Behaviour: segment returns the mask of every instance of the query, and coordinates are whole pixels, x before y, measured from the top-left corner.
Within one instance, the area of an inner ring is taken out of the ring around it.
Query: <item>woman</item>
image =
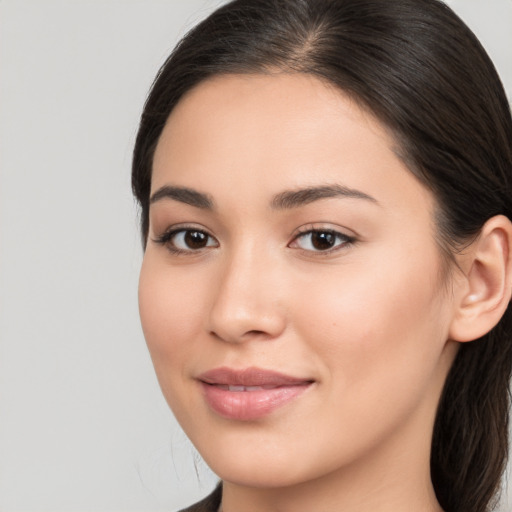
[[[132,183],[141,211],[144,256],[139,295],[142,325],[161,388],[176,417],[205,460],[222,479],[222,484],[209,498],[188,510],[257,511],[409,511],[483,512],[492,508],[507,455],[508,391],[511,370],[512,208],[512,123],[508,104],[494,67],[473,34],[443,3],[431,0],[237,0],[217,10],[184,38],[159,72],[145,106],[134,152]]]

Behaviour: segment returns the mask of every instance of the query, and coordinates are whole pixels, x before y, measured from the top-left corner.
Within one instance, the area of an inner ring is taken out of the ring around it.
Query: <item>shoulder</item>
[[[181,512],[217,512],[221,502],[222,492],[222,484],[219,484],[212,493],[205,498],[199,502],[187,508],[180,511]]]

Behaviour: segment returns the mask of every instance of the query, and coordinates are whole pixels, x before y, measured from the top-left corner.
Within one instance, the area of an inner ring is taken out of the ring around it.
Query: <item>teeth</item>
[[[220,386],[224,389],[228,389],[229,391],[236,392],[245,392],[258,391],[263,389],[263,387],[259,386],[242,386],[231,385],[224,387],[225,386]]]
[[[225,384],[215,384],[215,386],[223,390],[234,392],[249,392],[265,390],[274,389],[277,387],[273,385],[255,386],[229,385]]]

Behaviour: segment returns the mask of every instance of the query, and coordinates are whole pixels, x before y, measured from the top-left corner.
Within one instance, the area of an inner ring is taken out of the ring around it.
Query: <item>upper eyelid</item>
[[[203,233],[214,240],[215,240],[218,245],[218,241],[216,237],[210,233],[210,231],[202,227],[187,225],[171,225],[160,234],[152,236],[151,239],[154,243],[164,244],[169,242],[176,235],[181,232],[194,231]]]
[[[219,247],[219,243],[217,239],[206,230],[204,228],[200,228],[188,226],[171,226],[160,235],[151,238],[152,242],[166,248],[169,252],[175,256],[187,256],[191,257],[203,254],[205,250]],[[214,241],[214,245],[208,245],[198,248],[180,248],[173,239],[179,234],[187,231],[200,232],[206,235],[210,239]]]
[[[289,245],[298,238],[314,232],[329,232],[351,240],[354,240],[358,238],[358,234],[347,228],[339,226],[333,226],[331,223],[315,222],[303,225],[295,229],[290,236],[290,240],[286,243]],[[217,236],[213,235],[211,230],[201,225],[189,223],[179,223],[174,225],[169,226],[159,234],[155,235],[151,237],[154,242],[160,242],[165,238],[169,238],[183,231],[199,231],[219,242]]]
[[[331,256],[347,247],[352,246],[357,243],[358,239],[357,235],[344,233],[341,228],[325,227],[307,225],[297,229],[291,240],[287,245],[290,249],[298,250],[305,253],[317,256]],[[329,233],[334,235],[341,240],[332,247],[324,250],[313,250],[300,247],[299,240],[304,237],[314,233]]]
[[[360,236],[356,232],[348,228],[342,226],[334,225],[328,222],[316,222],[306,224],[299,227],[294,230],[291,236],[293,240],[294,239],[299,236],[313,232],[329,232],[336,233],[342,236],[350,238],[357,238]]]
[[[162,230],[159,235],[154,234],[157,238],[162,236],[166,234],[175,233],[182,231],[199,231],[209,235],[215,238],[211,233],[209,229],[201,225],[189,223],[179,223],[168,226]]]
[[[330,233],[345,239],[351,240],[355,240],[357,238],[353,235],[350,235],[341,231],[334,229],[330,229],[326,228],[324,229],[318,228],[310,229],[296,233],[293,237],[290,243],[291,243],[300,238],[306,235],[310,235],[314,233]]]

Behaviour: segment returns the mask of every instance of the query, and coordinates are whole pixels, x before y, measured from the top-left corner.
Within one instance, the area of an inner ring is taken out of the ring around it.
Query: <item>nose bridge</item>
[[[210,313],[210,329],[217,337],[230,342],[239,342],[257,337],[266,339],[275,338],[281,333],[285,325],[285,320],[279,293],[279,287],[276,281],[276,262],[269,247],[251,243],[245,243],[238,246],[224,255],[224,260],[216,280],[216,287]]]

